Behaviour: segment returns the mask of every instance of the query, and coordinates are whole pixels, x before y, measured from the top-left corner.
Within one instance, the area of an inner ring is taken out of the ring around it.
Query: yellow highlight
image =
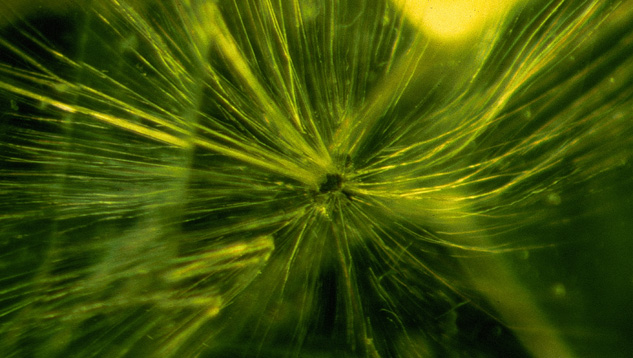
[[[482,0],[393,0],[396,6],[400,7],[407,19],[421,30],[431,37],[441,41],[456,41],[469,39],[479,34],[505,14],[517,0],[500,1]]]

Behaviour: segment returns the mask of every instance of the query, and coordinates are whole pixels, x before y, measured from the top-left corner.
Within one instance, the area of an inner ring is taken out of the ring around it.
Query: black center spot
[[[343,177],[339,174],[327,174],[325,178],[325,182],[324,180],[319,187],[319,192],[322,193],[327,193],[333,191],[340,190],[342,186],[343,181]]]

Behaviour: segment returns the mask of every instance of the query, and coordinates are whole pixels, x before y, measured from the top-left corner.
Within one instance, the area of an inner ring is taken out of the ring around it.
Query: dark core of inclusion
[[[319,192],[322,193],[326,193],[339,190],[341,189],[343,181],[343,177],[339,174],[327,174],[325,178],[325,182],[324,180],[319,187]]]

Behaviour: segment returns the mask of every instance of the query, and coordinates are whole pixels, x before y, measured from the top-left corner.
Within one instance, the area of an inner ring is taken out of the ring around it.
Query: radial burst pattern
[[[633,9],[631,2],[542,0],[509,2],[501,7],[482,0],[458,1],[460,5],[402,0],[73,0],[26,5],[10,0],[0,11],[0,356],[13,357],[521,357],[628,356],[632,349],[633,248],[626,232],[632,229],[631,162],[633,154]]]

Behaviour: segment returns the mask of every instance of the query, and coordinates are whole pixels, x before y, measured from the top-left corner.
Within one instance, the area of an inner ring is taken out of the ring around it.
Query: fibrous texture
[[[630,262],[631,160],[633,153],[633,9],[631,2],[542,0],[506,2],[503,6],[480,0],[448,2],[395,0],[164,0],[81,0],[25,5],[11,1],[0,8],[0,353],[5,357],[515,357],[627,356],[631,349],[631,305],[633,270]]]

